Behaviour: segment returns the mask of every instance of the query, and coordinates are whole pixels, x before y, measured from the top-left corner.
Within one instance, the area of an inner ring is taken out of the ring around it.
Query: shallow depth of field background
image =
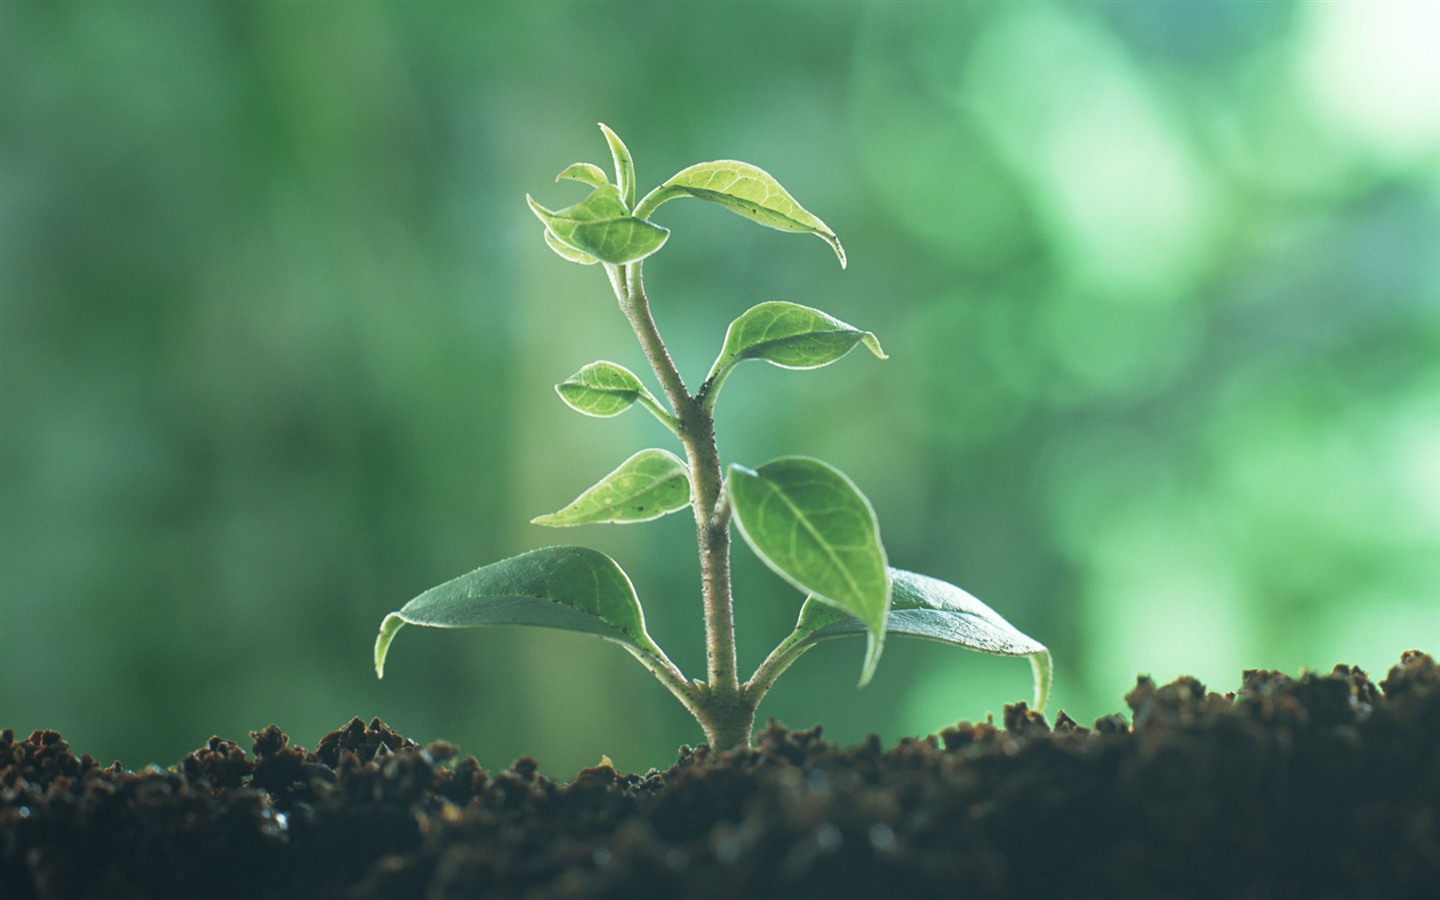
[[[822,241],[767,230],[699,201],[668,203],[657,217],[674,235],[646,269],[656,317],[692,387],[709,367],[729,320],[762,299],[799,301],[876,332],[892,359],[856,354],[825,370],[797,373],[750,363],[730,380],[718,414],[722,455],[752,465],[789,452],[823,457],[849,473],[874,502],[892,563],[960,583],[1055,652],[1055,704],[1083,722],[1119,709],[1136,673],[1197,676],[1217,691],[1234,690],[1243,668],[1320,669],[1354,662],[1379,678],[1407,647],[1440,650],[1440,109],[1432,3],[1116,2],[891,4],[5,3],[0,8],[0,726],[55,729],[103,762],[171,764],[213,734],[237,740],[274,721],[306,747],[353,716],[380,717],[412,739],[450,739],[491,767],[528,752],[561,779],[607,754],[626,770],[663,766],[702,736],[677,703],[618,647],[590,638],[530,630],[402,631],[380,683],[369,659],[380,618],[423,589],[488,562],[550,543],[585,543],[614,555],[635,580],[654,636],[692,676],[704,669],[691,518],[553,532],[526,523],[561,506],[635,450],[671,442],[644,413],[590,420],[563,407],[550,385],[600,357],[647,371],[599,270],[566,264],[546,248],[523,195],[559,208],[585,193],[552,177],[576,159],[610,164],[596,121],[614,126],[636,155],[642,191],[694,161],[735,157],[764,167],[840,234],[852,259],[844,272]],[[759,712],[848,741],[929,733],[1030,696],[1025,663],[895,638],[872,685],[856,691],[863,641],[834,642],[811,652],[784,677]],[[801,598],[735,545],[741,667],[748,672],[792,625]]]

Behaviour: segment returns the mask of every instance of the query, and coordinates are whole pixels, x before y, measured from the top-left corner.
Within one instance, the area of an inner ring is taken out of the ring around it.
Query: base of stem
[[[705,733],[707,742],[712,750],[725,750],[742,747],[749,747],[757,707],[738,695],[732,697],[710,694],[705,701],[700,721]]]

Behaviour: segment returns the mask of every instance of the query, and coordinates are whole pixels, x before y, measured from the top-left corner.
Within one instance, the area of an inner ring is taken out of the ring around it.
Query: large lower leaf
[[[707,404],[713,407],[715,397],[728,374],[743,360],[757,359],[788,369],[811,369],[827,365],[841,358],[862,342],[877,358],[887,358],[874,334],[854,327],[818,310],[786,301],[769,301],[754,306],[732,322],[728,329],[723,347],[708,376]]]
[[[741,532],[756,554],[787,581],[863,622],[870,637],[862,683],[870,679],[881,652],[890,600],[890,579],[875,517],[869,502],[847,476],[822,461],[805,457],[783,457],[752,470],[736,465],[731,466],[728,482],[733,513]]]
[[[559,211],[551,211],[541,206],[527,195],[527,201],[535,214],[560,243],[606,263],[621,264],[641,259],[659,249],[668,237],[668,230],[631,215],[622,201],[619,189],[613,185],[606,184],[595,189],[585,200]]]
[[[892,567],[889,571],[892,581],[891,606],[886,623],[887,633],[921,637],[996,655],[1029,657],[1035,676],[1035,708],[1043,710],[1050,694],[1052,678],[1050,653],[1044,645],[1021,632],[987,605],[959,587],[945,581]],[[785,643],[795,654],[824,640],[867,632],[867,626],[859,620],[812,596],[803,606],[795,630]]]
[[[649,521],[689,506],[692,499],[687,464],[673,453],[660,449],[647,449],[635,454],[560,511],[532,519],[534,524],[556,527],[606,523],[632,523]]]
[[[836,253],[843,268],[846,263],[845,252],[834,232],[822,221],[799,205],[789,193],[767,172],[751,164],[732,160],[721,160],[702,163],[684,169],[645,197],[636,208],[636,215],[646,218],[661,204],[676,197],[689,196],[717,203],[760,224],[783,231],[814,234],[826,241]]]
[[[383,620],[374,650],[376,673],[383,678],[384,661],[396,632],[405,624],[450,628],[463,628],[493,625],[528,625],[596,635],[619,643],[647,663],[675,669],[646,632],[643,613],[630,580],[616,562],[596,550],[574,546],[559,546],[532,551],[480,568],[422,593]]]

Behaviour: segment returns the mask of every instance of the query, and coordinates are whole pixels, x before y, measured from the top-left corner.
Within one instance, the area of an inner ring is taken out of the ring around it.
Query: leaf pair
[[[786,457],[752,470],[732,465],[729,486],[733,510],[743,536],[761,559],[790,583],[808,593],[793,634],[772,655],[782,657],[777,674],[817,642],[863,632],[868,642],[860,683],[863,687],[872,678],[888,633],[927,638],[992,654],[1029,657],[1035,674],[1035,707],[1043,710],[1051,688],[1051,664],[1047,648],[1022,633],[980,601],[953,584],[888,566],[871,505],[850,479],[824,462],[803,457]]]
[[[383,677],[384,664],[396,633],[406,624],[446,628],[462,628],[495,625],[529,625],[595,635],[617,643],[671,684],[684,684],[683,676],[648,635],[641,608],[629,578],[611,558],[589,548],[560,546],[536,550],[486,566],[428,590],[385,618],[373,649],[376,673]],[[889,569],[894,591],[886,629],[892,633],[921,637],[994,654],[1029,657],[1036,674],[1035,708],[1045,708],[1051,685],[1050,655],[1044,646],[1023,634],[978,599],[946,582],[897,569]],[[795,629],[771,656],[784,656],[782,669],[814,645],[827,640],[867,632],[867,625],[813,596],[803,606]]]
[[[770,301],[753,306],[730,324],[721,350],[700,392],[706,410],[712,409],[725,380],[740,362],[752,359],[765,361],[783,368],[799,370],[819,368],[834,362],[862,344],[880,359],[888,359],[874,334],[852,326],[816,309],[784,301]],[[555,387],[564,403],[587,416],[604,417],[616,416],[638,402],[674,432],[679,425],[634,373],[617,363],[602,360],[587,365]]]
[[[548,210],[526,195],[531,209],[545,225],[545,239],[553,251],[570,261],[589,266],[599,261],[613,266],[636,262],[657,251],[668,240],[669,230],[649,222],[650,215],[665,202],[685,195],[714,202],[760,224],[783,231],[814,234],[829,243],[844,268],[846,255],[836,235],[825,223],[804,209],[769,173],[750,164],[729,160],[702,163],[686,168],[648,194],[637,206],[634,163],[628,149],[616,134],[602,123],[600,127],[606,138],[615,164],[616,184],[610,184],[603,171],[592,163],[575,163],[563,170],[556,180],[571,180],[590,185],[595,190],[584,201],[557,211]]]

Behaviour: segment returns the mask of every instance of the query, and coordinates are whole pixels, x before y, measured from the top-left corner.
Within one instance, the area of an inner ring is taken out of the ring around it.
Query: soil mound
[[[1431,898],[1440,880],[1440,670],[1429,655],[1410,651],[1378,686],[1357,668],[1338,667],[1327,675],[1248,671],[1237,692],[1217,695],[1189,677],[1160,687],[1143,677],[1125,700],[1131,712],[1081,726],[1061,711],[1053,723],[1019,703],[1006,709],[1003,724],[964,724],[884,750],[877,739],[840,749],[814,729],[793,732],[772,721],[751,749],[718,753],[686,747],[670,769],[629,776],[606,766],[582,770],[566,784],[547,779],[528,756],[492,773],[444,742],[421,747],[376,721],[353,720],[307,752],[273,725],[252,735],[252,749],[215,737],[168,770],[103,767],[48,730],[21,740],[0,731],[0,896],[7,898],[647,898],[1041,897],[1230,898]]]

